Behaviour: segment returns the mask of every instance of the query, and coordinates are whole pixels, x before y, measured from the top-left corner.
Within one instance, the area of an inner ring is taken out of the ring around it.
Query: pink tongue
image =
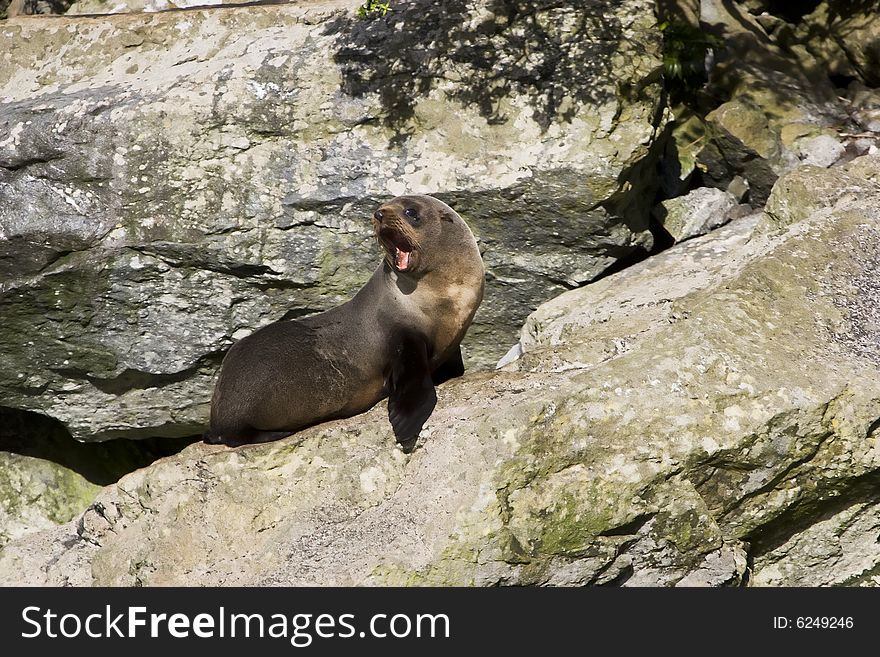
[[[399,270],[404,271],[409,268],[411,252],[403,251],[399,249],[396,249],[396,266]]]

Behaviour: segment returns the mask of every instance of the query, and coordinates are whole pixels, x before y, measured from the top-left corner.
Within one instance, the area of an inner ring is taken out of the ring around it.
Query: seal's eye
[[[405,215],[411,219],[418,222],[419,218],[417,212],[414,208],[406,208],[404,212]]]

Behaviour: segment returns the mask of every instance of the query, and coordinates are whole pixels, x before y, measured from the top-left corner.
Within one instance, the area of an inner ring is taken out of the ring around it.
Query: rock
[[[704,234],[723,225],[732,219],[734,209],[739,207],[735,195],[715,188],[697,188],[682,196],[664,201],[655,209],[655,213],[664,228],[677,243]]]
[[[731,163],[732,170],[747,180],[751,191],[751,200],[760,205],[767,198],[761,194],[761,190],[769,191],[780,173],[797,165],[797,159],[781,145],[778,135],[771,127],[763,107],[747,99],[736,99],[723,104],[708,114],[706,118],[713,141],[701,155],[700,159],[704,166],[708,177],[712,178],[714,172],[723,172],[724,168],[717,161],[720,157]],[[717,150],[717,155],[710,149],[714,146]]]
[[[693,26],[698,26],[700,15],[700,0],[657,0],[657,12],[661,19],[673,16]]]
[[[85,444],[75,442],[61,424],[47,417],[0,407],[0,546],[11,540],[70,521],[87,509],[103,486],[114,483],[127,473],[150,464],[159,458],[176,453],[186,446],[187,441],[151,440],[133,441],[123,440]]]
[[[845,147],[838,138],[829,134],[820,134],[795,141],[795,151],[803,164],[824,167],[828,167],[839,161],[845,154]]]
[[[122,13],[154,12],[166,10],[229,4],[241,4],[241,0],[75,0],[65,13],[69,15]]]
[[[872,141],[876,144],[880,142],[880,90],[869,88],[854,80],[847,89],[847,97],[850,102],[851,111],[854,119],[862,130],[874,133]]]
[[[828,74],[837,77],[854,77],[858,75],[837,35],[833,33],[834,25],[840,17],[836,15],[832,16],[830,12],[836,12],[829,8],[829,3],[824,1],[818,3],[814,11],[808,13],[799,19],[796,24],[790,26],[789,39],[800,43],[818,60],[824,63],[827,67]]]
[[[701,290],[711,290],[723,286],[727,277],[738,274],[744,265],[753,257],[757,242],[751,241],[755,228],[766,221],[759,212],[711,232],[707,236],[687,241],[582,289],[569,292],[541,305],[528,319],[521,332],[518,349],[522,357],[507,369],[520,370],[567,370],[594,367],[631,352],[634,340],[651,342],[653,330],[667,331],[689,317],[687,309],[679,310],[680,300]],[[552,349],[562,350],[562,356],[553,355]],[[679,328],[692,327],[692,322]]]
[[[771,225],[784,227],[801,221],[822,210],[832,208],[841,203],[847,205],[860,203],[874,191],[880,188],[878,177],[880,158],[876,157],[859,158],[845,166],[836,168],[826,172],[820,168],[812,166],[800,167],[780,178],[764,208]]]
[[[684,174],[696,171],[698,185],[727,189],[734,178],[739,177],[748,183],[749,193],[748,202],[756,206],[762,206],[778,176],[804,163],[830,166],[844,157],[846,142],[840,135],[851,133],[856,127],[837,91],[824,73],[824,65],[796,39],[788,40],[782,29],[774,29],[779,21],[760,20],[747,11],[743,4],[716,0],[704,0],[701,4],[701,24],[704,30],[723,40],[723,45],[713,49],[715,65],[710,74],[708,85],[688,101],[699,112],[678,111],[679,120],[672,130],[677,157],[665,156],[665,168],[678,169]],[[667,182],[671,175],[664,176],[664,192],[673,189]]]
[[[665,122],[659,78],[659,41],[652,1],[640,0],[564,8],[553,2],[533,3],[528,11],[491,2],[399,2],[386,18],[364,21],[354,16],[355,3],[331,1],[89,18],[31,18],[2,24],[0,38],[13,45],[0,56],[0,308],[0,352],[8,355],[0,379],[4,405],[40,412],[63,421],[77,440],[197,435],[205,425],[213,377],[223,354],[234,341],[271,321],[318,312],[350,298],[380,261],[368,220],[378,202],[404,192],[434,193],[456,207],[478,234],[488,272],[486,297],[463,346],[469,368],[493,364],[539,302],[594,278],[620,259],[650,249],[649,212],[657,184],[654,167]]]
[[[43,530],[69,521],[79,516],[91,504],[101,487],[93,484],[77,473],[51,461],[0,451],[0,547],[27,534]]]
[[[749,189],[748,181],[737,175],[731,181],[728,185],[726,191],[733,195],[737,202],[740,203],[745,199],[748,193]]]
[[[772,118],[774,111],[770,105],[760,105],[746,98],[726,102],[706,116],[707,141],[697,156],[698,165],[703,172],[703,181],[725,189],[737,177],[744,179],[749,187],[749,201],[756,205],[763,205],[778,176],[803,164],[811,164],[827,167],[842,159],[846,150],[836,131],[822,126],[829,124],[830,120],[804,116],[789,119],[784,125]],[[841,115],[838,122],[842,129],[846,124]]]
[[[817,58],[828,63],[829,74],[844,77],[858,77],[867,84],[875,87],[880,86],[880,74],[877,67],[880,62],[880,26],[878,22],[877,6],[872,3],[849,3],[824,0],[818,4],[813,12],[805,16],[798,24],[796,34]]]
[[[867,181],[876,185],[880,185],[880,152],[876,152],[868,156],[860,157],[849,162],[840,168],[843,173],[861,180]],[[846,180],[847,183],[852,184],[852,181]]]
[[[57,14],[77,15],[92,14],[107,14],[153,12],[168,10],[229,4],[242,4],[242,0],[12,0],[12,10],[9,16],[22,15]],[[4,10],[6,5],[10,4],[8,0],[1,0],[0,5],[0,11]],[[278,4],[278,0],[266,0],[265,4]],[[0,14],[0,18],[6,17]]]
[[[762,547],[765,553],[755,561],[753,584],[760,586],[809,586],[818,581],[827,586],[880,585],[880,577],[870,572],[876,571],[876,537],[880,531],[880,507],[872,501],[876,482],[872,481],[865,486],[860,495],[866,500],[860,500],[858,494],[849,495],[842,499],[832,498],[823,510],[825,517],[801,531],[784,532]]]
[[[3,0],[0,4],[0,19],[9,17],[10,18],[21,15],[52,14],[64,14],[71,5],[71,0]]]
[[[497,373],[477,373],[444,384],[419,448],[408,456],[395,449],[381,406],[359,417],[316,426],[289,440],[239,449],[194,445],[103,490],[87,513],[67,525],[14,541],[0,551],[0,580],[3,584],[198,585],[334,584],[777,585],[872,584],[880,562],[880,554],[869,548],[877,534],[880,420],[880,285],[877,274],[880,234],[873,208],[880,206],[880,190],[858,172],[880,172],[875,158],[854,159],[850,173],[805,166],[816,181],[848,174],[860,188],[798,204],[807,217],[784,226],[757,215],[745,217],[539,307],[522,331],[521,357]],[[783,208],[782,194],[810,194],[812,189],[786,188],[783,178],[774,193]]]

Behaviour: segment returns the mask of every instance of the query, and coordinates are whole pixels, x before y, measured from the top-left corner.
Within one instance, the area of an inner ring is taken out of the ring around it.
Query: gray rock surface
[[[736,198],[732,193],[714,188],[703,188],[693,189],[685,195],[664,201],[655,210],[655,214],[675,243],[704,234],[727,223],[734,217],[739,206]],[[747,211],[748,206],[744,206]]]
[[[353,14],[359,3],[332,0],[280,6],[194,10],[97,18],[29,18],[0,24],[0,284],[0,398],[5,406],[37,411],[61,420],[78,440],[194,435],[205,426],[212,379],[223,353],[235,340],[270,321],[317,312],[348,299],[369,276],[380,258],[368,225],[377,203],[404,192],[436,193],[465,216],[480,239],[489,278],[485,300],[464,345],[466,364],[477,367],[495,363],[530,311],[545,299],[590,280],[621,258],[650,247],[649,204],[656,186],[653,149],[665,121],[658,75],[659,39],[651,1],[530,4],[526,11],[498,2],[399,2],[385,19],[362,21]]]
[[[746,217],[541,306],[529,319],[521,337],[522,356],[497,373],[478,373],[444,384],[418,450],[406,456],[395,448],[381,405],[363,416],[313,427],[288,441],[235,449],[197,445],[106,487],[86,514],[66,525],[11,542],[0,553],[0,581],[4,584],[464,584],[783,585],[876,584],[880,553],[871,548],[877,534],[880,420],[880,285],[878,281],[880,170],[877,158],[859,158],[842,170],[805,167],[782,177],[773,192],[777,215]],[[836,185],[841,193],[807,195]]]

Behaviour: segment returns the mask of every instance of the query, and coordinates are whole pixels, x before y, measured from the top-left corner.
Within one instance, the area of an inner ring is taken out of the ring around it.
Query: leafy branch
[[[390,2],[381,2],[378,0],[367,0],[364,4],[359,7],[356,14],[361,18],[369,18],[379,16],[385,16],[390,10],[391,12]]]

